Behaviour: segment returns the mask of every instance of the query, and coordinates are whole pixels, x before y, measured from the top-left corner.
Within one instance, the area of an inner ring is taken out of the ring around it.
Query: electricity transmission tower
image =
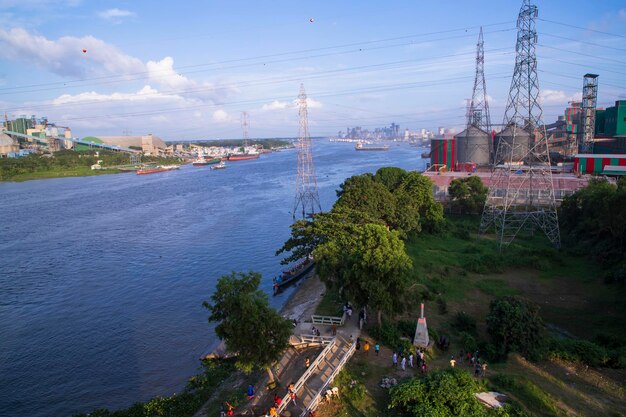
[[[537,7],[528,0],[524,0],[518,16],[517,25],[516,62],[503,122],[504,130],[497,135],[497,147],[488,195],[482,216],[479,233],[485,233],[492,225],[495,229],[500,250],[512,242],[520,231],[524,229],[534,231],[537,227],[543,231],[554,246],[560,247],[560,236],[546,131],[542,119],[542,110],[539,100],[539,89],[537,71],[536,47],[537,39],[536,29]]]
[[[467,123],[468,128],[473,125],[489,133],[491,128],[491,123],[488,103],[487,98],[486,85],[484,73],[484,49],[483,32],[481,27],[477,44],[476,65],[476,71],[472,97],[470,104],[470,108]]]
[[[297,145],[297,166],[296,189],[295,202],[293,212],[294,221],[297,213],[301,210],[303,220],[317,212],[321,212],[313,161],[311,141],[308,126],[308,121],[307,98],[303,84],[301,84],[298,98],[299,116],[299,135]]]
[[[243,111],[242,114],[241,119],[241,123],[243,131],[243,146],[245,149],[248,145],[248,131],[249,127],[248,116],[247,112]]]
[[[583,132],[583,137],[578,149],[582,153],[593,153],[593,141],[595,129],[595,115],[597,103],[598,79],[598,74],[584,74],[582,104]]]

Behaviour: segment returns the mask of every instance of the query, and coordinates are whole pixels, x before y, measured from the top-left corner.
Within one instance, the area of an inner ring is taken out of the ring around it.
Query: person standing
[[[413,354],[411,353],[410,352],[409,359],[409,367],[413,368],[414,366],[413,358]]]
[[[403,356],[401,362],[401,367],[404,372],[406,369],[406,357]]]
[[[376,343],[375,348],[375,352],[377,357],[379,355],[380,347],[379,343]]]
[[[454,357],[451,357],[450,361],[448,362],[450,362],[450,366],[453,368],[454,368],[456,364],[456,359],[455,361]]]
[[[307,356],[305,359],[305,365],[307,369],[310,367],[310,360]]]
[[[367,354],[369,353],[370,346],[369,341],[366,340],[364,344],[363,349],[366,355]]]
[[[394,352],[392,358],[393,367],[397,367],[398,361],[398,357],[396,352]]]

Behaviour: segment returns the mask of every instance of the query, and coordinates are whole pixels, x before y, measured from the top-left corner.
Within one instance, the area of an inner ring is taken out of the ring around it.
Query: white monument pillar
[[[429,338],[427,326],[426,319],[424,315],[424,305],[425,304],[421,303],[421,314],[417,324],[416,331],[414,339],[413,344],[418,347],[427,348],[429,344]]]

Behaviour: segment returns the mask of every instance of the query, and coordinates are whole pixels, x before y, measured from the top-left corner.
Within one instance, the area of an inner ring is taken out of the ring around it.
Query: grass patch
[[[95,176],[109,174],[115,174],[125,172],[117,169],[95,170],[91,170],[90,167],[76,167],[60,170],[55,170],[37,171],[28,173],[18,174],[10,178],[9,181],[21,182],[31,180],[55,178],[87,176]]]
[[[327,288],[323,296],[321,301],[317,307],[315,311],[315,315],[334,316],[341,317],[343,314],[343,302],[337,290]]]
[[[509,287],[505,281],[501,279],[489,278],[479,280],[475,283],[475,287],[487,294],[495,297],[499,297],[517,295],[521,292],[516,289]]]
[[[527,379],[519,376],[514,377],[504,374],[498,374],[490,378],[490,382],[494,385],[496,389],[509,393],[518,399],[531,412],[539,416],[554,417],[558,417],[566,415],[556,404],[555,400],[542,389]]]

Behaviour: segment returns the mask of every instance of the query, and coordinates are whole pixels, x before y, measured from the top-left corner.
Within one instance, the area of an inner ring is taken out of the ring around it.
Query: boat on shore
[[[169,171],[177,169],[181,168],[180,167],[180,165],[165,165],[163,166],[159,166],[145,167],[136,171],[137,176],[138,175],[143,175]]]
[[[225,169],[226,168],[226,164],[222,161],[221,160],[218,164],[211,166],[211,170]]]
[[[360,151],[388,151],[389,149],[389,145],[375,146],[377,145],[365,145],[361,142],[358,142],[355,146],[355,150]]]
[[[277,277],[273,278],[273,287],[274,295],[278,294],[281,291],[288,285],[300,279],[305,276],[313,269],[315,264],[313,258],[310,256],[305,259],[297,264],[293,267],[287,270],[282,271],[282,273]]]

